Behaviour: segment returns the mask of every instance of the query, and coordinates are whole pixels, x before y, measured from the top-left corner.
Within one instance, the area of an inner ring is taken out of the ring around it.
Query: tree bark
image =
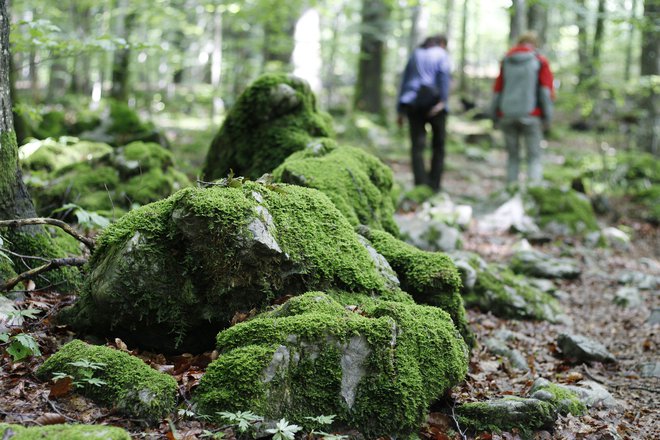
[[[657,24],[660,19],[660,0],[644,0],[644,26],[642,34],[641,76],[660,75],[660,26]]]
[[[452,31],[453,15],[455,0],[446,0],[445,9],[446,14],[445,17],[445,27],[444,31],[448,42],[448,44],[453,36]]]
[[[509,39],[511,44],[515,43],[517,39],[527,28],[527,6],[525,0],[513,0],[511,8],[511,17],[510,34]]]
[[[591,72],[588,48],[589,46],[587,23],[587,12],[585,0],[577,0],[578,7],[576,21],[578,28],[578,77],[577,88],[579,89],[589,77]]]
[[[595,83],[594,87],[598,87],[599,80],[601,61],[601,51],[605,26],[605,0],[599,0],[598,2],[597,17],[592,48],[592,55],[591,59],[592,69],[591,73],[596,83]]]
[[[530,5],[527,14],[528,28],[536,32],[539,38],[541,47],[544,46],[547,40],[548,18],[548,10],[547,5],[540,3],[535,3]]]
[[[121,101],[126,101],[128,97],[128,88],[129,70],[131,51],[129,47],[116,50],[113,57],[112,76],[112,84],[110,96],[114,99]],[[124,15],[119,17],[118,28],[118,34],[128,42],[136,23],[137,14],[135,10],[131,9]],[[119,7],[123,11],[131,6],[125,1],[119,3]]]
[[[384,68],[385,48],[384,39],[387,34],[387,26],[390,13],[390,9],[387,0],[363,0],[362,7],[360,54],[358,66],[358,75],[354,99],[354,108],[363,111],[384,117],[383,96],[382,89]]]
[[[627,83],[630,79],[631,73],[632,57],[633,47],[633,43],[635,36],[635,27],[634,23],[636,19],[636,12],[638,1],[636,0],[632,0],[628,34],[627,42],[626,59],[624,69],[624,79]]]
[[[467,78],[465,70],[466,70],[467,58],[467,34],[469,11],[469,0],[463,0],[463,4],[461,32],[460,62],[459,75],[459,90],[463,95],[467,90]]]

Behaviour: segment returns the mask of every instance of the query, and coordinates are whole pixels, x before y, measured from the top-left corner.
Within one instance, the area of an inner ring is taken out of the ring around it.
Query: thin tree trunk
[[[601,61],[601,53],[605,24],[605,8],[606,4],[605,0],[599,0],[598,4],[597,15],[592,51],[592,57],[591,62],[593,67],[592,70],[592,76],[598,84],[599,80]]]
[[[588,48],[589,46],[587,24],[587,11],[585,3],[585,0],[577,0],[578,8],[576,22],[578,29],[578,78],[577,89],[581,88],[586,80],[589,78],[591,72]]]
[[[461,94],[467,93],[467,79],[466,75],[467,53],[467,32],[468,28],[469,6],[469,0],[463,0],[462,22],[461,27],[461,38],[460,57],[459,80],[459,90]]]
[[[509,39],[512,44],[516,41],[519,36],[527,29],[527,23],[526,0],[513,0],[511,8],[511,15],[510,34]]]
[[[421,14],[422,6],[419,2],[411,8],[411,25],[408,43],[408,53],[411,54],[420,40],[420,35],[419,22]]]
[[[383,96],[382,88],[383,82],[385,50],[384,38],[387,34],[387,25],[390,14],[390,9],[386,0],[363,0],[362,9],[361,39],[360,46],[360,57],[358,67],[358,75],[353,106],[357,109],[384,117]]]
[[[634,23],[636,19],[636,12],[638,1],[636,0],[632,0],[632,6],[630,16],[630,20],[628,33],[626,55],[626,59],[624,69],[624,79],[627,83],[630,80],[631,74],[632,56],[634,39],[635,37],[635,27]]]
[[[548,9],[546,5],[541,3],[534,3],[529,6],[527,20],[529,29],[535,31],[538,36],[542,46],[546,44],[547,39],[548,17]]]
[[[660,19],[660,0],[644,0],[644,11],[645,25],[642,34],[641,74],[643,76],[656,75],[660,74],[660,28],[657,23]]]
[[[213,95],[212,118],[219,114],[221,104],[219,95],[222,65],[223,60],[222,59],[222,13],[220,8],[216,8],[214,13],[213,28],[214,41],[211,64],[211,83],[214,91]]]
[[[130,47],[126,47],[115,51],[113,59],[112,74],[112,79],[111,98],[121,101],[126,101],[128,96],[128,90],[129,68],[131,52]],[[135,10],[131,9],[128,13],[119,17],[117,34],[129,42],[129,40],[136,22],[137,15]],[[120,1],[119,7],[124,13],[126,9],[130,7],[126,1]]]
[[[453,16],[455,1],[453,0],[446,0],[445,6],[445,10],[446,14],[445,17],[445,27],[444,31],[448,42],[450,41],[453,36],[452,32]]]

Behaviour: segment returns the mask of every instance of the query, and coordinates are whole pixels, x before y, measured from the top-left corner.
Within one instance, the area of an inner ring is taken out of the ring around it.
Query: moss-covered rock
[[[553,383],[543,378],[539,378],[535,382],[529,393],[531,397],[551,403],[555,407],[559,414],[564,415],[571,414],[575,416],[579,416],[585,413],[587,409],[587,405],[581,401],[578,393],[571,388]]]
[[[312,292],[291,299],[281,307],[218,333],[217,343],[221,356],[210,365],[195,393],[195,399],[203,412],[213,415],[218,411],[250,410],[271,419],[283,417],[292,422],[307,424],[306,417],[312,414],[336,414],[338,423],[358,429],[369,439],[385,435],[406,436],[416,431],[424,419],[430,403],[464,378],[467,370],[467,350],[446,312],[434,307],[377,300],[357,313],[346,308],[326,295],[318,292]]]
[[[174,168],[172,154],[156,143],[134,142],[119,148],[114,149],[107,144],[80,141],[76,138],[61,138],[57,142],[53,140],[35,141],[21,147],[22,165],[28,176],[29,188],[34,197],[37,210],[41,215],[49,216],[53,211],[68,203],[73,203],[89,211],[93,211],[115,217],[132,208],[135,204],[142,205],[165,198],[177,190],[190,184],[188,178]]]
[[[584,233],[597,230],[598,226],[594,212],[589,199],[584,195],[573,190],[554,186],[535,186],[527,188],[527,192],[533,203],[530,209],[530,213],[538,222],[541,227],[551,231],[564,234],[571,233]]]
[[[43,439],[56,440],[88,440],[92,439],[113,440],[130,440],[131,438],[128,432],[121,428],[111,426],[95,425],[60,424],[44,426],[23,427],[23,426],[14,424],[0,423],[0,438],[7,440],[39,440]]]
[[[76,339],[64,346],[44,363],[37,371],[38,376],[47,381],[55,373],[63,373],[72,376],[74,382],[80,381],[82,388],[77,389],[84,395],[104,404],[118,409],[123,413],[133,417],[144,418],[154,422],[175,409],[177,390],[176,381],[171,376],[158,372],[147,365],[141,360],[124,352],[103,346],[93,346]],[[103,381],[102,385],[86,384],[81,379],[88,378],[89,371],[93,371],[93,378]],[[82,361],[96,364],[102,368],[87,371],[87,367],[71,364]]]
[[[337,147],[333,141],[326,139],[308,145],[302,150],[292,154],[272,173],[276,181],[304,186],[317,189],[326,194],[347,219],[355,226],[362,224],[378,229],[383,229],[398,236],[398,228],[393,218],[394,210],[392,192],[393,180],[392,171],[376,157],[360,149],[351,147]]]
[[[475,432],[501,432],[516,429],[526,438],[532,438],[532,433],[543,428],[551,428],[555,423],[557,416],[556,408],[549,402],[532,398],[506,397],[501,399],[497,399],[481,402],[472,402],[461,405],[456,409],[459,425]]]
[[[461,279],[456,267],[448,256],[442,253],[422,251],[397,239],[388,233],[362,226],[358,228],[359,233],[369,240],[377,251],[389,262],[400,280],[402,289],[412,295],[416,302],[439,307],[449,313],[456,326],[469,343],[474,343],[474,337],[468,325],[463,304],[463,300],[460,293]]]
[[[510,269],[517,273],[535,277],[550,278],[573,279],[579,277],[581,273],[581,269],[577,260],[566,258],[556,258],[536,250],[530,249],[516,252],[513,256],[510,263]]]
[[[484,311],[491,311],[494,315],[506,318],[546,320],[552,322],[560,322],[563,318],[562,311],[556,299],[549,294],[536,288],[523,277],[515,274],[508,268],[493,264],[488,264],[476,254],[466,253],[458,253],[451,255],[463,279],[462,293],[467,307],[477,307]]]
[[[219,187],[183,189],[169,198],[132,211],[107,228],[97,241],[97,249],[90,262],[89,273],[83,293],[69,316],[79,327],[122,337],[151,348],[170,351],[177,349],[199,350],[210,347],[213,336],[228,324],[236,312],[263,308],[280,296],[297,294],[316,289],[335,289],[369,295],[381,295],[397,288],[396,283],[377,267],[377,256],[372,254],[345,218],[325,195],[315,190],[291,185],[271,185],[234,179]]]
[[[204,169],[205,179],[210,180],[227,176],[232,169],[234,174],[254,178],[271,171],[283,162],[289,155],[304,148],[319,138],[330,137],[332,132],[330,116],[320,112],[316,109],[316,99],[309,86],[305,81],[292,75],[280,74],[266,74],[257,79],[237,100],[214,139],[207,154]]]

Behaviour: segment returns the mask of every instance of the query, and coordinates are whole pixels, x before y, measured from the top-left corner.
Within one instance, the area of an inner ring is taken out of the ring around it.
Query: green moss
[[[524,277],[514,274],[511,270],[493,265],[489,265],[485,268],[481,268],[478,262],[474,260],[469,263],[478,272],[474,288],[469,292],[464,292],[464,299],[467,306],[472,307],[477,307],[484,311],[489,311],[498,316],[506,318],[515,318],[546,320],[555,322],[561,313],[561,309],[556,299],[547,293],[543,292],[526,282]]]
[[[37,373],[40,378],[47,380],[55,373],[64,373],[72,376],[75,382],[83,377],[83,368],[71,365],[70,363],[85,360],[105,365],[102,368],[94,371],[94,377],[106,382],[99,386],[89,384],[80,389],[81,393],[95,400],[118,409],[125,414],[154,421],[158,420],[174,409],[177,392],[177,382],[170,376],[152,369],[141,360],[124,352],[103,346],[92,346],[77,339],[64,346],[38,369]]]
[[[412,189],[403,194],[402,199],[405,201],[410,201],[415,203],[420,204],[434,196],[435,192],[432,188],[427,185],[417,185]]]
[[[468,325],[462,298],[460,292],[462,282],[458,271],[450,258],[443,253],[422,251],[397,239],[386,232],[360,227],[359,232],[367,238],[378,252],[386,258],[396,273],[401,283],[401,289],[412,295],[416,302],[437,306],[446,311],[452,318],[456,326],[469,343],[473,345],[474,337]]]
[[[330,140],[313,144],[287,158],[283,164],[273,171],[274,180],[318,189],[326,194],[354,226],[362,224],[398,235],[398,228],[393,218],[394,208],[392,200],[392,190],[393,182],[392,171],[376,157],[360,149],[351,147],[338,147]]]
[[[125,197],[133,203],[142,205],[157,201],[166,197],[187,185],[181,185],[172,174],[165,173],[159,168],[155,168],[133,177],[119,187],[120,198]]]
[[[41,121],[35,132],[38,138],[59,137],[67,134],[65,118],[65,112],[55,110],[54,111],[50,111],[42,115]]]
[[[316,98],[305,81],[292,75],[280,74],[265,74],[252,83],[238,99],[213,141],[206,158],[204,169],[205,179],[210,180],[226,176],[232,169],[235,175],[257,178],[277,167],[287,157],[296,151],[302,150],[316,138],[332,136],[331,120],[328,115],[319,112],[316,107]]]
[[[557,187],[545,187],[537,186],[528,188],[528,193],[533,200],[536,206],[535,211],[533,215],[538,218],[541,226],[545,226],[552,222],[565,225],[574,233],[580,233],[589,231],[598,230],[598,225],[593,210],[589,201],[586,197],[571,189],[564,189]]]
[[[124,102],[112,100],[109,105],[110,111],[111,124],[108,130],[110,133],[119,134],[131,134],[150,131],[152,127],[148,124],[143,123],[140,119],[136,111],[132,109]]]
[[[87,440],[91,439],[116,440],[130,440],[131,438],[128,432],[121,428],[111,426],[93,425],[78,425],[74,424],[70,425],[59,424],[55,425],[26,427],[14,424],[0,423],[0,435],[3,439],[20,440],[37,440],[41,439],[58,440]]]
[[[336,414],[340,423],[356,428],[369,438],[385,435],[409,435],[419,427],[431,403],[464,377],[467,369],[467,350],[461,338],[457,335],[449,317],[444,311],[434,307],[375,300],[373,307],[358,313],[347,310],[329,297],[318,291],[292,298],[279,308],[218,333],[217,341],[220,358],[211,364],[195,393],[195,399],[203,412],[213,414],[217,411],[253,410],[271,419],[283,417],[290,421],[305,424],[305,417],[311,414]]]
[[[534,386],[532,391],[536,392],[541,391],[549,393],[553,397],[550,399],[542,399],[553,405],[560,414],[564,415],[571,414],[575,416],[583,415],[587,410],[586,405],[581,401],[576,393],[568,388],[546,381],[542,381]]]
[[[103,157],[113,151],[111,146],[104,143],[91,142],[85,141],[79,141],[75,138],[61,138],[57,140],[50,138],[42,140],[34,140],[20,147],[19,154],[22,168],[27,171],[55,171],[78,162],[84,162]]]
[[[510,431],[516,428],[524,438],[531,439],[534,431],[546,428],[551,428],[556,419],[557,411],[551,403],[535,399],[525,399],[513,397],[506,397],[502,399],[483,402],[475,402],[463,404],[457,408],[458,420],[460,426],[475,432],[493,432]]]
[[[164,170],[173,165],[173,157],[171,152],[165,149],[157,143],[149,142],[136,141],[118,149],[117,156],[122,158],[125,162],[135,162],[133,168],[139,171],[144,170],[150,170],[157,169]]]
[[[143,344],[170,350],[192,344],[209,343],[206,337],[225,327],[236,312],[263,308],[277,297],[297,294],[316,289],[334,289],[376,296],[381,295],[402,296],[391,291],[359,237],[348,222],[325,195],[312,189],[288,185],[263,185],[258,183],[234,181],[229,187],[186,188],[167,199],[130,212],[104,231],[97,240],[97,249],[90,262],[90,273],[82,296],[70,318],[91,330],[122,333],[122,337],[139,338]],[[209,347],[197,345],[197,350]]]

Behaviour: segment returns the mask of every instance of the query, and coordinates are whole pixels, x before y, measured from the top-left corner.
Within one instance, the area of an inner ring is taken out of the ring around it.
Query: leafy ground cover
[[[624,227],[632,238],[629,248],[622,250],[587,246],[582,238],[569,236],[534,247],[551,255],[571,256],[580,262],[582,274],[578,279],[555,281],[559,290],[566,293],[560,297],[561,304],[573,323],[572,328],[604,344],[617,359],[616,363],[575,364],[560,358],[556,342],[559,334],[571,328],[570,324],[500,319],[487,311],[468,310],[468,320],[480,344],[473,350],[467,380],[452,390],[451,395],[433,407],[426,426],[418,434],[424,439],[522,439],[522,432],[481,433],[464,432],[453,412],[459,404],[509,396],[524,396],[537,378],[542,377],[560,384],[578,384],[589,379],[606,387],[620,404],[614,408],[591,408],[587,414],[561,416],[552,431],[541,431],[534,434],[537,439],[660,439],[658,377],[646,377],[645,365],[657,365],[657,351],[660,344],[660,325],[649,323],[649,317],[660,305],[660,298],[655,290],[643,290],[641,306],[624,308],[614,302],[623,275],[639,272],[660,277],[660,236],[657,226],[635,218],[635,203],[628,201],[598,218],[603,225],[615,224]],[[135,350],[120,340],[98,341],[138,356],[153,368],[171,375],[177,381],[180,407],[154,426],[147,426],[141,420],[124,418],[116,409],[99,406],[75,393],[74,385],[41,382],[34,372],[60,345],[74,337],[70,329],[53,323],[53,317],[58,310],[74,301],[75,297],[52,291],[27,290],[19,302],[21,309],[37,309],[39,313],[24,317],[25,323],[11,332],[28,332],[39,346],[41,354],[15,361],[5,352],[0,360],[0,421],[30,426],[54,423],[110,424],[127,428],[134,438],[167,439],[237,438],[239,423],[214,424],[196,417],[190,405],[191,390],[197,386],[209,363],[217,357],[217,352],[172,356]],[[501,150],[482,150],[483,155],[467,154],[457,147],[447,155],[448,168],[444,184],[450,195],[473,206],[477,219],[463,234],[463,248],[477,253],[490,262],[508,262],[520,237],[509,233],[483,233],[477,226],[480,215],[493,210],[497,193],[503,189],[505,157]],[[490,352],[483,342],[504,330],[513,335],[509,343],[523,354],[530,371],[517,370],[508,360]],[[411,174],[406,160],[399,155],[389,162],[402,186],[410,186]],[[547,150],[546,161],[552,163],[560,160],[558,142],[552,141]],[[582,139],[576,148],[594,148],[590,141]],[[245,320],[248,316],[235,316],[235,323]]]

